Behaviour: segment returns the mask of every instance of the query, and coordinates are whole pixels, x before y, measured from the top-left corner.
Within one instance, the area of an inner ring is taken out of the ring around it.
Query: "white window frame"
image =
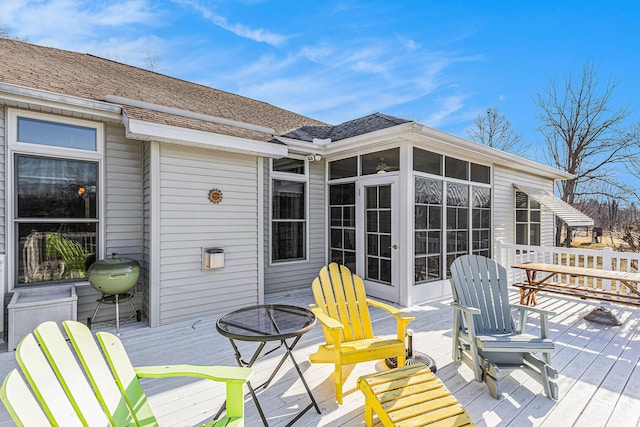
[[[98,194],[97,231],[98,251],[96,255],[98,259],[103,258],[104,246],[105,178],[104,163],[104,125],[98,122],[18,109],[10,108],[6,111],[7,151],[5,157],[6,173],[5,177],[8,206],[6,212],[5,227],[7,239],[6,244],[7,258],[6,265],[8,282],[7,291],[11,291],[16,288],[15,277],[15,271],[17,258],[20,254],[15,253],[15,205],[17,197],[15,193],[15,155],[35,155],[53,158],[98,162]],[[92,128],[96,130],[96,151],[90,150],[21,142],[17,140],[18,117],[28,118],[52,122]],[[46,281],[39,285],[50,286],[56,286],[55,281],[48,285]],[[86,279],[76,279],[80,282],[87,282]]]
[[[531,209],[531,203],[532,197],[525,192],[517,189],[514,190],[514,202],[513,207],[514,211],[514,231],[513,238],[514,244],[520,244],[530,246],[537,246],[541,244],[542,240],[542,205],[537,209]],[[524,210],[524,208],[518,208],[516,204],[517,202],[517,193],[523,193],[527,198],[527,205],[526,209],[527,215],[527,221],[525,222],[517,220],[517,210]],[[531,243],[531,224],[537,224],[539,227],[539,235],[540,241],[535,245]],[[517,243],[518,231],[517,225],[526,224],[526,243]],[[531,211],[537,211],[540,215],[540,222],[531,222]]]
[[[447,193],[448,185],[453,183],[458,184],[463,184],[468,186],[468,194],[469,200],[467,205],[468,213],[468,225],[467,254],[473,254],[473,187],[482,187],[490,189],[490,196],[491,204],[490,213],[491,217],[489,234],[490,238],[489,248],[490,254],[495,253],[493,248],[494,242],[493,236],[495,229],[493,221],[495,196],[493,186],[493,166],[444,154],[431,150],[426,150],[442,155],[441,161],[442,175],[438,175],[411,170],[413,178],[412,185],[413,190],[411,194],[412,200],[411,206],[415,211],[415,177],[420,177],[430,179],[438,180],[443,182],[443,191],[441,227],[442,236],[441,241],[441,278],[415,282],[415,276],[412,277],[412,286],[419,286],[438,281],[445,280],[450,277],[447,272],[447,248],[448,244],[447,229],[448,212],[447,197]],[[464,180],[456,178],[446,177],[445,164],[445,157],[449,157],[467,162],[467,167],[468,179]],[[489,167],[490,179],[489,184],[471,180],[471,163]],[[412,230],[411,251],[413,271],[415,271],[415,212],[412,216]],[[414,146],[413,148],[423,148]]]
[[[304,157],[300,156],[290,155],[289,157],[293,159],[304,161],[304,174],[300,174],[284,172],[273,171],[273,158],[269,162],[269,207],[268,211],[269,215],[269,243],[268,247],[269,255],[269,266],[279,266],[300,263],[308,263],[310,246],[309,237],[309,202],[310,198],[309,191],[309,162]],[[272,248],[273,240],[273,184],[274,180],[300,182],[304,183],[305,188],[304,213],[305,233],[305,257],[302,259],[288,260],[273,260],[273,252]]]

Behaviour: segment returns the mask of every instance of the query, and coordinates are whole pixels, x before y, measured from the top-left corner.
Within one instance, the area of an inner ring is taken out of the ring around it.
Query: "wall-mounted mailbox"
[[[224,267],[224,248],[203,248],[203,253],[202,270],[208,270]]]

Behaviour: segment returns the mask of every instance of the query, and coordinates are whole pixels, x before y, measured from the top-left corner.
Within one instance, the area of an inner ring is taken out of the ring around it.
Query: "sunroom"
[[[291,138],[278,138],[289,145],[289,153],[306,154],[310,164],[320,158],[325,160],[326,248],[328,261],[344,264],[364,279],[368,293],[375,297],[407,306],[420,302],[441,298],[450,295],[449,267],[455,258],[464,254],[493,255],[496,241],[513,242],[525,241],[543,245],[553,243],[554,213],[531,198],[533,209],[523,212],[520,187],[552,192],[555,179],[568,179],[570,175],[535,162],[466,140],[414,122],[401,121],[383,128],[337,140],[315,138],[305,142]],[[366,120],[370,127],[373,121],[370,116],[357,120]],[[269,292],[269,281],[265,280],[265,290]]]

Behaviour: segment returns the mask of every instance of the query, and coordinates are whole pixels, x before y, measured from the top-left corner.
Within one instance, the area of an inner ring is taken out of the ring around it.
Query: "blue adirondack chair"
[[[474,255],[467,255],[456,258],[451,266],[451,283],[454,302],[453,349],[452,355],[455,362],[465,362],[474,372],[476,381],[486,383],[492,396],[499,399],[501,395],[499,378],[515,369],[523,369],[533,378],[543,385],[545,394],[552,399],[558,399],[558,387],[551,379],[557,378],[558,373],[551,365],[551,353],[555,348],[553,341],[549,338],[548,317],[556,314],[549,311],[517,304],[509,304],[506,269],[494,261],[485,257]],[[528,312],[538,313],[540,317],[540,335],[534,335],[524,331]],[[517,325],[512,314],[512,309],[519,310],[519,321]]]

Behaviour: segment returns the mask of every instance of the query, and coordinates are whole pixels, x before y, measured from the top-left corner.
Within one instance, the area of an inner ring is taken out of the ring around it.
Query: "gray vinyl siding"
[[[269,163],[267,159],[264,167],[265,172],[264,187],[265,201],[264,205],[265,235],[264,243],[265,263],[264,284],[265,294],[282,291],[306,288],[310,289],[312,281],[317,275],[319,271],[325,264],[327,255],[326,244],[326,224],[325,171],[325,162],[308,162],[309,168],[309,181],[308,186],[309,190],[308,223],[309,252],[307,261],[275,264],[270,264],[271,239],[270,241],[269,211],[271,204],[269,198],[270,192]]]
[[[104,188],[105,217],[103,218],[105,231],[105,236],[103,256],[108,259],[114,251],[121,257],[132,258],[141,263],[143,255],[143,191],[142,142],[126,140],[123,126],[107,125],[105,131]],[[96,306],[96,300],[101,296],[91,286],[77,286],[78,302],[78,319],[83,321],[92,316]],[[111,304],[102,304],[96,320],[115,320],[115,307]],[[133,315],[130,304],[125,302],[120,304],[121,318]],[[142,302],[142,294],[138,293],[133,301],[135,308],[140,310]]]
[[[163,144],[160,149],[160,296],[159,324],[165,324],[184,319],[220,313],[258,302],[258,191],[257,158],[253,156]],[[223,268],[206,271],[201,271],[203,247],[223,247],[225,252],[225,264]],[[223,197],[221,203],[213,204],[208,199],[208,192],[214,188],[222,191]]]
[[[524,172],[502,167],[498,165],[494,165],[493,186],[494,242],[499,241],[507,243],[515,243],[515,215],[514,211],[515,201],[515,192],[514,185],[520,184],[532,187],[546,189],[553,192],[553,180],[541,177]],[[554,246],[554,215],[543,207],[541,222],[541,246]]]

